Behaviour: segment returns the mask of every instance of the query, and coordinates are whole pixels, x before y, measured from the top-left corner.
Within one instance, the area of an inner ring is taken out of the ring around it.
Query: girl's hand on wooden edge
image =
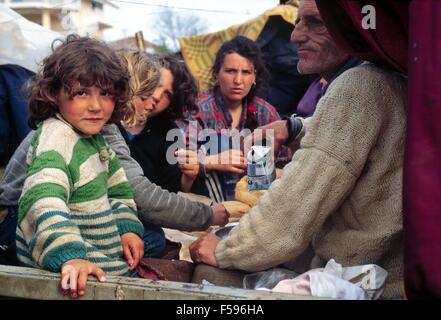
[[[64,263],[61,269],[61,280],[60,284],[62,292],[65,296],[70,291],[71,298],[76,298],[85,294],[86,290],[88,276],[93,275],[101,282],[106,282],[105,272],[95,264],[86,260],[80,259],[73,259]]]

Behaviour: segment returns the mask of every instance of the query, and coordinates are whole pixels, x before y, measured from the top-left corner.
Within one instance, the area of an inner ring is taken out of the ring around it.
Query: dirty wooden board
[[[155,281],[144,279],[138,279],[122,277],[107,276],[107,282],[101,283],[91,277],[89,278],[86,293],[81,299],[103,300],[154,300],[177,299],[195,300],[206,299],[249,299],[253,300],[260,299],[267,299],[271,300],[278,299],[287,300],[304,299],[317,299],[307,296],[303,296],[233,288],[216,286],[166,281]],[[36,269],[0,265],[0,297],[9,297],[31,299],[49,299],[54,300],[70,298],[62,295],[59,290],[59,274]]]

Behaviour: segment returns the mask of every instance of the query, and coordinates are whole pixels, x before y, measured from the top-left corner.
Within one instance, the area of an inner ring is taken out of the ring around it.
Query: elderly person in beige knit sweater
[[[305,134],[291,162],[284,168],[282,177],[274,182],[268,191],[232,231],[227,239],[221,240],[212,234],[197,240],[190,248],[193,260],[222,268],[233,268],[254,272],[270,268],[297,258],[311,245],[314,256],[309,264],[309,268],[322,267],[331,257],[344,266],[350,266],[374,263],[386,269],[389,273],[383,298],[401,298],[402,266],[402,177],[406,99],[406,82],[403,76],[383,70],[368,62],[343,72],[331,84],[326,93],[320,100],[314,115],[304,123]],[[303,73],[318,73],[328,81],[347,57],[337,48],[323,23],[314,0],[304,0],[300,6],[296,25],[291,40],[299,44],[299,70]],[[283,129],[276,131],[276,136],[286,136],[286,124]]]

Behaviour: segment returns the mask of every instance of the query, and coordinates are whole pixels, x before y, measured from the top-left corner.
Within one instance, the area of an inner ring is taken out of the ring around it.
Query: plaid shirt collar
[[[214,111],[218,112],[222,112],[226,125],[227,128],[231,128],[232,120],[232,118],[230,112],[226,109],[219,87],[214,88],[215,105],[213,107]],[[239,122],[238,127],[235,129],[241,130],[244,128],[245,122],[247,118],[247,111],[248,103],[246,97],[243,101],[241,118]]]

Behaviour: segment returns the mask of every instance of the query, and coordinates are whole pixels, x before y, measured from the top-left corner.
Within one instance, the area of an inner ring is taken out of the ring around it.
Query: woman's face
[[[241,102],[249,93],[256,78],[256,71],[252,62],[248,59],[236,53],[230,53],[225,55],[223,63],[219,71],[216,76],[219,84],[222,97],[226,103],[234,103]]]

